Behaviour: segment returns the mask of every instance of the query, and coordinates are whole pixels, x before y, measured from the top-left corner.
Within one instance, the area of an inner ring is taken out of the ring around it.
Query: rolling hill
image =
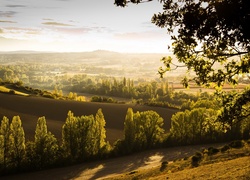
[[[171,117],[177,110],[157,107],[143,106],[139,105],[127,104],[96,103],[90,102],[83,102],[60,100],[49,99],[45,98],[32,96],[28,97],[0,93],[0,120],[4,115],[10,119],[14,116],[19,115],[22,121],[26,136],[26,140],[33,139],[36,125],[38,117],[44,116],[46,117],[48,129],[60,140],[61,136],[61,129],[66,119],[68,111],[71,110],[75,116],[88,115],[93,114],[95,115],[98,109],[101,108],[105,117],[106,123],[107,139],[111,144],[118,139],[123,137],[123,128],[125,116],[128,108],[131,107],[135,111],[141,111],[152,110],[157,112],[164,120],[164,128],[167,132],[170,127],[170,121]]]

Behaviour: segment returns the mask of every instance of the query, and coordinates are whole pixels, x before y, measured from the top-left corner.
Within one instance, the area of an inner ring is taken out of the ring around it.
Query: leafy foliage
[[[102,151],[105,151],[106,143],[106,134],[105,125],[106,123],[101,108],[97,112],[95,117],[92,115],[88,116],[84,116],[76,117],[70,110],[68,113],[65,124],[63,126],[62,136],[63,148],[65,152],[65,156],[68,157],[73,158],[73,160],[80,159],[78,160],[87,159],[102,154]]]
[[[24,130],[22,126],[21,120],[19,116],[14,116],[10,125],[10,152],[13,165],[13,166],[18,168],[19,170],[21,165],[21,164],[24,159],[25,149],[25,135]]]
[[[172,116],[170,134],[173,139],[178,142],[184,144],[189,144],[200,143],[206,141],[210,141],[215,140],[221,136],[219,135],[223,133],[223,131],[222,124],[216,120],[217,115],[217,111],[212,109],[200,108],[196,108],[190,111],[188,109],[183,112],[179,112]]]
[[[10,156],[9,152],[10,148],[9,149],[10,145],[9,147],[10,141],[9,142],[10,132],[10,123],[8,118],[4,116],[1,122],[0,134],[1,140],[0,138],[1,142],[1,144],[0,142],[2,148],[1,149],[1,161],[3,165],[4,170],[6,168],[9,161],[9,156]]]
[[[250,113],[249,111],[250,103],[249,105],[250,99],[250,88],[246,88],[243,92],[238,92],[222,93],[221,98],[222,96],[222,104],[223,108],[220,117],[219,115],[219,120],[230,125],[235,124],[233,123],[238,123],[243,120],[249,117],[250,117]]]
[[[58,150],[58,147],[57,140],[51,132],[48,132],[47,128],[46,121],[45,117],[42,117],[38,118],[37,124],[35,132],[35,138],[34,145],[35,157],[37,162],[37,166],[40,168],[44,167],[45,165],[49,165],[55,162],[56,158],[56,154]]]
[[[164,129],[162,128],[163,126],[163,118],[159,116],[160,115],[153,111],[138,112],[134,113],[132,108],[129,108],[126,115],[124,125],[124,132],[125,136],[123,140],[117,146],[118,149],[121,148],[120,151],[123,151],[123,153],[130,153],[132,152],[141,150],[145,148],[150,148],[155,146],[155,145],[163,140]]]
[[[234,1],[228,0],[202,0],[198,1],[192,0],[159,0],[163,5],[163,12],[153,15],[152,19],[152,23],[161,28],[166,28],[171,35],[173,52],[181,64],[179,65],[174,64],[171,57],[163,57],[162,60],[164,67],[159,68],[159,73],[162,77],[166,71],[170,71],[174,65],[175,68],[186,66],[188,70],[187,76],[183,78],[182,82],[185,87],[188,87],[190,81],[193,80],[199,85],[209,86],[213,83],[220,87],[225,83],[237,84],[238,80],[237,77],[240,75],[245,75],[250,73],[250,26],[248,25],[250,21],[250,2],[247,0]],[[246,104],[249,103],[249,92],[246,90],[244,94],[240,94],[235,97],[229,95],[227,100],[222,103],[225,105],[222,115],[219,119],[232,125],[233,121],[237,122],[250,115]],[[146,1],[141,0],[135,1],[119,0],[115,0],[115,4],[122,7],[126,6],[128,2],[138,4]],[[195,77],[189,77],[192,71],[195,73]]]
[[[152,22],[156,25],[162,28],[166,28],[168,32],[172,34],[173,45],[173,51],[180,62],[185,64],[189,70],[193,70],[197,76],[193,79],[197,82],[195,83],[208,85],[212,82],[216,83],[220,86],[223,82],[227,81],[232,83],[236,83],[234,76],[240,74],[249,73],[250,65],[250,53],[250,29],[248,25],[250,18],[249,14],[250,8],[250,4],[248,0],[235,1],[223,0],[219,1],[215,0],[202,0],[198,1],[190,0],[159,0],[163,5],[163,12],[156,14],[152,17]],[[169,58],[163,58],[162,60],[166,68],[161,68],[159,72],[162,76],[167,71],[171,69],[172,60]],[[116,0],[115,5],[124,7],[128,2],[135,3],[141,3],[146,1],[140,0],[136,1]],[[185,78],[183,82],[186,87],[189,80]],[[238,59],[227,59],[234,56],[238,56]],[[221,64],[221,68],[215,68],[218,63]]]

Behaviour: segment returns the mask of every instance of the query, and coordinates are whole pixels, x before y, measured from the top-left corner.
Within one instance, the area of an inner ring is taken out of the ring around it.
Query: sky
[[[151,19],[154,13],[162,12],[162,5],[158,1],[154,1],[137,5],[133,4],[129,4],[127,8],[116,7],[113,0],[0,0],[0,51],[17,51],[21,50],[44,51],[69,52],[80,52],[100,50],[106,50],[120,52],[143,53],[168,53],[167,47],[170,45],[170,37],[167,33],[166,29],[162,29],[151,23]]]

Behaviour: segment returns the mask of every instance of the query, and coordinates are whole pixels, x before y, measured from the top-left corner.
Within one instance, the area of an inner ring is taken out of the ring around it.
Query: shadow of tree
[[[201,150],[212,146],[217,148],[225,144],[221,143],[219,144],[213,144],[190,146],[184,146],[168,148],[150,150],[142,152],[121,157],[97,161],[83,163],[75,165],[59,168],[44,170],[36,172],[26,173],[16,175],[6,176],[1,177],[1,180],[23,180],[30,179],[43,180],[45,179],[54,180],[83,179],[95,180],[113,175],[117,175],[127,173],[132,173],[140,168],[149,168],[159,166],[159,169],[162,162],[169,161],[173,161],[181,158],[188,157],[192,155],[196,152]]]

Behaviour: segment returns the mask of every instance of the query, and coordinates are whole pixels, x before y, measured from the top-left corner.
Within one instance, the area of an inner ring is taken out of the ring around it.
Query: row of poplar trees
[[[41,169],[47,167],[55,166],[61,164],[69,164],[78,161],[99,156],[105,153],[108,146],[105,140],[106,136],[105,123],[106,123],[101,109],[99,109],[94,117],[94,115],[76,117],[71,111],[69,111],[65,123],[62,128],[62,141],[60,146],[57,139],[47,128],[45,116],[38,118],[34,137],[34,141],[25,142],[25,134],[20,117],[18,116],[14,116],[11,122],[7,117],[3,117],[0,128],[0,172],[6,173],[36,169]]]
[[[21,120],[19,116],[14,116],[11,122],[7,117],[3,117],[0,128],[0,172],[4,174],[19,171],[29,171],[33,169],[41,169],[51,167],[60,166],[91,159],[100,158],[113,155],[118,155],[130,153],[140,150],[150,148],[161,142],[164,133],[163,124],[163,118],[153,111],[137,112],[133,112],[133,108],[129,108],[126,115],[124,125],[124,138],[115,143],[113,149],[106,140],[105,120],[101,108],[97,111],[96,115],[80,116],[76,116],[70,111],[68,112],[66,120],[62,128],[62,139],[59,143],[57,138],[47,129],[46,121],[45,117],[38,118],[34,137],[34,141],[25,142],[25,135]]]

